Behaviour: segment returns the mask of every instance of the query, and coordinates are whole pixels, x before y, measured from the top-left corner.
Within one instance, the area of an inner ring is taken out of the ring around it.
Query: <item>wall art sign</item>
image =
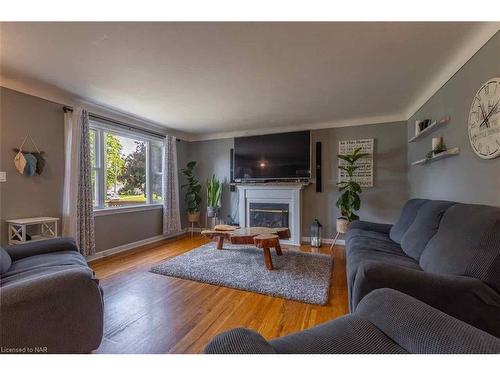
[[[339,141],[339,154],[344,155],[351,153],[357,148],[361,148],[361,152],[370,154],[368,156],[360,159],[355,163],[360,167],[354,173],[354,181],[358,182],[361,187],[373,187],[373,170],[374,138],[370,139],[348,140]],[[347,173],[344,171],[339,169],[338,181],[342,182],[347,180]],[[347,163],[339,158],[339,166],[343,166]]]

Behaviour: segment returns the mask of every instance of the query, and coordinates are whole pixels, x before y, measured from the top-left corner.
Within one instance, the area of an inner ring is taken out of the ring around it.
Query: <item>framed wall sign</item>
[[[359,159],[356,163],[360,168],[354,172],[354,180],[359,183],[361,187],[373,187],[373,164],[374,142],[374,138],[370,139],[348,140],[339,141],[339,154],[344,155],[351,153],[357,148],[361,148],[361,152],[370,154],[369,156]],[[338,182],[347,181],[347,175],[345,171],[339,169]],[[345,161],[339,158],[338,161],[340,166],[345,165]]]

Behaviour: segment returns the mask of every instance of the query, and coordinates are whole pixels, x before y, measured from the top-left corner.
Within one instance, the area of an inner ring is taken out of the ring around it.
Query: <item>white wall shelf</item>
[[[412,165],[423,165],[442,159],[457,155],[461,152],[460,151],[458,147],[456,147],[440,153],[428,159],[426,158],[412,162]]]
[[[435,121],[431,123],[428,127],[420,132],[410,139],[409,139],[408,143],[411,143],[416,141],[432,133],[450,122],[451,118],[451,117],[448,116],[438,121]]]

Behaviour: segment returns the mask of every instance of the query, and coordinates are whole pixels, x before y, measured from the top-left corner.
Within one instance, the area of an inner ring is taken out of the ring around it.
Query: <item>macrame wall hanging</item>
[[[32,176],[36,174],[40,175],[43,171],[45,166],[45,160],[43,156],[44,152],[40,150],[29,133],[28,133],[21,144],[19,148],[14,148],[13,151],[17,153],[14,159],[14,164],[18,172],[23,175],[28,176]],[[27,140],[31,142],[35,150],[36,151],[27,151],[23,149],[24,146]]]

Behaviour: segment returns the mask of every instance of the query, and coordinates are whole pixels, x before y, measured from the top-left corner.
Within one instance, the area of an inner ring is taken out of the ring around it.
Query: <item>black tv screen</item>
[[[310,168],[310,131],[295,132],[235,138],[234,153],[234,177],[236,181],[243,180],[288,179],[297,179],[310,178],[311,173]]]

